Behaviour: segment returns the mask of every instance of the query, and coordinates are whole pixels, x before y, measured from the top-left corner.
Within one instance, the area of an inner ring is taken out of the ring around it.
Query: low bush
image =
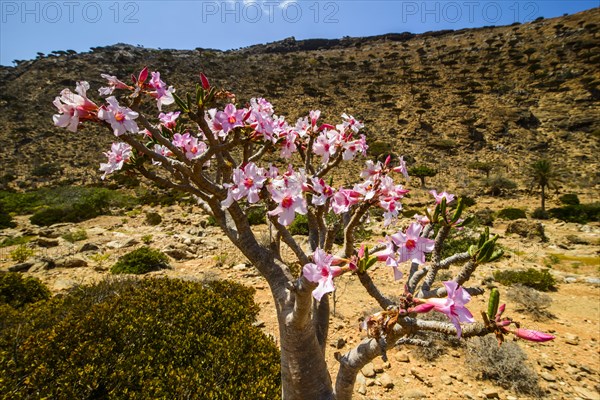
[[[590,222],[596,222],[600,221],[600,202],[595,202],[597,203],[562,206],[564,207],[550,209],[548,212],[551,217],[567,222],[572,222],[584,224]]]
[[[27,243],[31,240],[31,236],[16,236],[14,237],[7,237],[0,241],[0,248],[5,247],[7,247],[17,245],[22,245]]]
[[[25,308],[22,313],[0,308],[0,373],[3,381],[0,387],[0,398],[22,399],[33,398],[84,399],[272,399],[280,396],[279,353],[273,341],[252,325],[258,313],[258,307],[253,301],[253,289],[231,282],[206,283],[163,279],[123,279],[100,282],[96,285],[76,288],[68,294]]]
[[[81,228],[82,229],[76,229],[78,230],[68,232],[62,235],[62,238],[66,240],[71,243],[75,243],[75,242],[87,239],[88,237],[86,230]]]
[[[6,304],[14,308],[20,308],[27,304],[49,299],[51,294],[47,287],[37,278],[30,277],[26,277],[19,273],[11,272],[0,272],[0,304]]]
[[[155,212],[146,212],[145,215],[145,223],[148,225],[154,226],[159,225],[162,221],[162,217],[159,213]]]
[[[509,191],[517,188],[517,184],[513,181],[509,179],[502,176],[494,176],[486,179],[484,184],[489,190],[489,194],[493,196],[499,196],[503,195]]]
[[[1,203],[0,204],[0,229],[11,228],[12,228],[16,227],[16,223],[14,222],[12,217],[9,213],[5,211]]]
[[[548,309],[552,302],[552,299],[547,295],[532,288],[521,285],[513,285],[507,293],[509,299],[515,302],[519,305],[515,310],[529,315],[533,317],[534,321],[543,321],[554,317],[553,314],[548,311]]]
[[[250,225],[258,225],[265,224],[266,222],[266,213],[267,211],[264,206],[260,206],[256,207],[252,207],[247,210],[247,215],[248,221]]]
[[[23,262],[34,255],[34,250],[28,247],[24,244],[20,244],[17,248],[13,249],[10,253],[11,260],[21,263]]]
[[[309,233],[308,217],[305,215],[297,214],[294,220],[288,229],[291,235],[302,235],[307,236]]]
[[[559,197],[559,202],[560,200],[561,204],[568,205],[579,205],[580,201],[577,195],[572,193],[570,194],[565,194]]]
[[[158,250],[145,246],[144,246],[130,252],[120,257],[116,263],[111,267],[111,273],[116,274],[144,274],[153,271],[170,268],[168,257]]]
[[[509,207],[503,209],[498,212],[497,217],[502,219],[509,220],[513,220],[526,218],[526,214],[524,210],[516,208]]]
[[[556,290],[556,281],[548,269],[539,270],[532,268],[525,270],[513,270],[495,271],[493,274],[494,279],[498,282],[506,286],[519,285],[526,286],[541,291],[547,291]]]
[[[527,357],[523,350],[515,343],[506,341],[499,346],[495,338],[490,336],[472,338],[467,340],[467,350],[466,363],[467,367],[481,378],[490,380],[504,388],[520,394],[541,398],[544,393],[539,384],[539,380],[537,374],[526,363]]]
[[[532,217],[535,219],[540,219],[545,220],[550,218],[550,217],[549,213],[541,208],[536,208],[532,214]]]
[[[464,342],[455,336],[451,336],[435,332],[420,332],[416,334],[416,338],[429,341],[426,345],[414,347],[415,356],[420,359],[429,362],[435,361],[437,359],[441,356],[447,353],[447,351],[453,348],[459,348]],[[434,311],[422,315],[422,319],[427,320],[431,320],[444,322],[448,322],[448,318],[444,314]]]

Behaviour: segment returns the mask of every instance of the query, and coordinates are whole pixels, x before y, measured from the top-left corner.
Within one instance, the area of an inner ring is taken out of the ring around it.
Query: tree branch
[[[385,310],[390,306],[395,305],[394,301],[382,294],[376,285],[372,280],[369,274],[365,271],[364,273],[357,273],[358,278],[363,286],[369,294],[369,295],[375,299],[383,310]]]

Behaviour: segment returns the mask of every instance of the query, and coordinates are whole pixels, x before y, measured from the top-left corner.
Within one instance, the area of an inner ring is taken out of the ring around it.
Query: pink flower
[[[253,163],[249,163],[242,169],[236,168],[233,172],[233,184],[227,184],[224,186],[228,188],[228,196],[222,203],[223,206],[228,207],[232,204],[234,200],[238,201],[245,197],[247,197],[249,203],[257,203],[260,199],[259,194],[266,180],[264,169],[258,167]]]
[[[189,132],[187,132],[183,134],[183,135],[179,133],[176,133],[173,135],[172,144],[177,147],[184,148],[188,145],[191,140],[191,136]]]
[[[124,163],[128,161],[131,156],[132,152],[132,147],[128,144],[121,142],[111,144],[111,151],[103,153],[108,157],[108,163],[100,163],[100,171],[105,172],[100,179],[105,179],[107,175],[112,173],[122,168]]]
[[[231,130],[237,127],[242,127],[243,125],[244,110],[236,110],[236,107],[230,103],[225,107],[224,111],[220,111],[216,113],[215,118],[221,126],[224,133],[227,134]]]
[[[127,132],[138,133],[139,129],[134,120],[138,117],[138,113],[126,107],[119,106],[117,99],[113,96],[109,96],[106,100],[108,104],[100,108],[98,112],[98,118],[109,122],[116,136],[119,136]]]
[[[400,231],[393,235],[391,235],[391,239],[398,248],[399,258],[399,262],[401,263],[409,260],[422,265],[425,261],[425,253],[433,250],[435,244],[434,240],[422,237],[420,235],[423,228],[419,223],[412,223],[407,229],[405,234]]]
[[[165,146],[157,144],[154,144],[154,149],[153,147],[154,152],[165,157],[170,157],[173,155],[171,151]],[[159,161],[153,159],[152,162],[155,165],[160,165],[163,164]]]
[[[77,94],[72,93],[68,88],[61,91],[61,96],[57,96],[53,102],[60,113],[53,115],[53,121],[55,126],[66,127],[69,131],[76,132],[80,121],[94,119],[98,110],[98,106],[86,97],[86,92],[90,87],[88,82],[83,81],[77,82],[76,89]]]
[[[335,193],[333,197],[332,206],[334,213],[339,214],[344,213],[349,211],[350,207],[358,203],[361,199],[362,195],[358,192],[354,190],[346,189],[341,189]]]
[[[400,157],[399,163],[400,164],[392,169],[394,172],[398,172],[402,173],[406,180],[407,179],[408,181],[409,177],[408,170],[406,164],[405,159],[404,161],[403,157]]]
[[[316,125],[316,121],[317,122],[320,116],[321,112],[320,110],[311,110],[309,113],[311,123],[311,127],[312,125],[313,129]]]
[[[337,151],[336,145],[339,140],[339,132],[332,130],[324,131],[318,136],[313,145],[313,150],[314,154],[321,156],[323,164],[327,164],[330,157]]]
[[[364,125],[353,117],[345,113],[341,115],[344,120],[343,125],[350,128],[351,129],[356,133],[358,133],[360,129],[361,129],[365,126]]]
[[[401,271],[399,270],[398,255],[394,248],[394,244],[388,235],[388,241],[386,244],[386,248],[373,254],[373,255],[377,257],[379,261],[385,261],[387,267],[392,267],[394,275],[394,279],[397,280],[401,279],[403,275]]]
[[[173,129],[175,127],[177,118],[179,117],[180,113],[179,111],[175,112],[170,112],[166,114],[164,113],[160,113],[158,117],[161,122],[165,127],[169,129]]]
[[[446,200],[446,204],[450,203],[454,200],[455,196],[446,192],[445,191],[438,194],[435,190],[431,190],[430,192],[434,197],[436,201],[436,204],[441,204],[443,198],[447,199]]]
[[[128,85],[117,79],[117,77],[105,74],[101,74],[101,77],[108,80],[108,87],[101,87],[99,90],[99,94],[102,96],[106,96],[112,94],[115,89],[132,89]]]
[[[151,96],[157,99],[157,104],[159,111],[162,109],[162,105],[168,105],[174,103],[174,99],[173,94],[176,90],[171,86],[167,87],[166,83],[161,80],[159,72],[151,72],[152,77],[148,85],[156,91],[150,93]]]
[[[322,178],[312,177],[312,189],[314,193],[312,199],[312,204],[319,206],[325,204],[328,198],[332,197],[334,194],[334,189],[325,183],[325,182]]]
[[[281,150],[281,157],[286,158],[291,158],[293,154],[297,149],[295,142],[298,134],[294,130],[290,129],[283,136],[283,140]]]
[[[307,206],[299,188],[286,187],[282,189],[278,189],[272,186],[269,190],[274,201],[278,204],[276,208],[267,213],[271,216],[278,215],[278,222],[283,225],[286,226],[290,225],[293,221],[295,217],[295,213],[306,215],[307,211]]]
[[[360,177],[366,179],[371,179],[377,176],[381,173],[382,167],[382,166],[381,162],[377,162],[376,165],[372,160],[368,160],[367,162],[366,160],[366,169],[361,172]]]
[[[366,143],[366,139],[364,135],[360,135],[360,139],[355,140],[344,143],[343,148],[344,148],[343,159],[347,161],[354,158],[356,153],[360,153],[365,157],[368,146]]]
[[[186,144],[184,148],[186,157],[190,160],[192,160],[199,157],[207,150],[207,146],[205,142],[200,141],[195,137],[191,137],[187,144]]]
[[[320,301],[323,295],[334,291],[333,278],[340,275],[342,271],[340,267],[331,266],[334,257],[326,253],[318,247],[313,254],[313,259],[314,263],[309,263],[303,266],[303,275],[310,281],[319,285],[312,292],[313,296],[316,300]]]
[[[529,341],[540,342],[544,342],[555,339],[555,336],[545,333],[533,330],[525,329],[521,328],[517,328],[517,329],[510,331],[518,337]]]
[[[474,323],[474,319],[470,311],[465,306],[470,300],[471,296],[461,287],[454,281],[447,281],[443,283],[447,291],[447,298],[432,298],[424,300],[426,303],[433,304],[436,311],[446,314],[457,329],[457,335],[460,339],[462,332],[460,322]]]

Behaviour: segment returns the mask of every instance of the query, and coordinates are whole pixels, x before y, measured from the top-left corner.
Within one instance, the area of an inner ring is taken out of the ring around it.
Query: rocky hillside
[[[600,36],[598,32],[599,8],[573,15],[508,26],[420,34],[393,34],[367,38],[297,41],[293,39],[232,51],[147,49],[123,44],[93,48],[90,52],[56,51],[29,61],[16,60],[16,67],[0,67],[0,154],[2,166],[0,184],[5,187],[26,189],[47,184],[97,182],[101,174],[96,171],[111,138],[87,129],[75,134],[52,126],[53,98],[65,87],[73,88],[77,80],[88,79],[94,91],[104,83],[99,74],[106,73],[124,78],[146,65],[157,71],[182,94],[197,79],[199,70],[205,72],[213,84],[233,90],[241,101],[260,94],[272,101],[280,113],[294,119],[314,108],[323,110],[325,117],[335,121],[343,111],[364,120],[371,142],[392,143],[395,153],[413,156],[416,161],[441,169],[451,167],[444,179],[458,187],[471,187],[473,174],[466,167],[475,160],[494,163],[492,174],[504,174],[523,184],[525,164],[539,157],[549,157],[570,175],[564,184],[572,188],[597,189],[600,184]]]

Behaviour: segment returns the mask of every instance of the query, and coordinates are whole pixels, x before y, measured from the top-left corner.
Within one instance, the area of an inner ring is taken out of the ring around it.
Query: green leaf
[[[189,112],[189,108],[184,102],[177,94],[173,93],[173,96],[175,101],[177,105],[182,111],[187,113]]]

